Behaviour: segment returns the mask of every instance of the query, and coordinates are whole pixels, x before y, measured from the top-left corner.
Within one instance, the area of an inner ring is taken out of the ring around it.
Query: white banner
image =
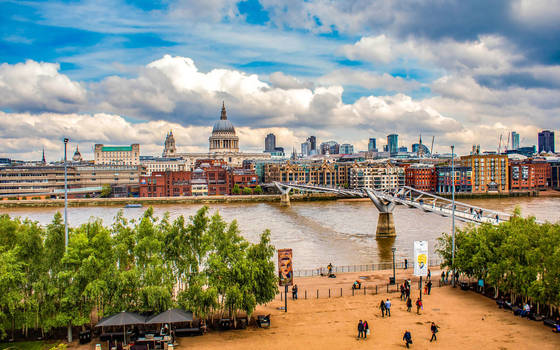
[[[414,241],[414,276],[427,276],[428,270],[428,241]]]

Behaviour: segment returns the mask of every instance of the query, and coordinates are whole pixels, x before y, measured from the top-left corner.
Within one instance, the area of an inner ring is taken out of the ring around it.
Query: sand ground
[[[180,338],[178,349],[364,349],[382,349],[405,348],[401,339],[405,329],[411,331],[413,340],[412,349],[440,348],[445,349],[560,349],[560,334],[555,334],[542,323],[516,317],[511,312],[498,309],[494,301],[479,294],[449,287],[433,288],[431,295],[424,296],[424,308],[420,315],[407,312],[405,303],[399,299],[400,293],[382,293],[383,288],[378,289],[380,294],[376,295],[358,293],[352,297],[350,286],[352,281],[361,277],[370,288],[376,283],[385,283],[391,271],[339,274],[337,279],[323,277],[301,278],[295,280],[300,289],[300,299],[296,301],[288,300],[288,313],[277,309],[284,304],[279,298],[267,305],[258,307],[256,314],[271,314],[271,326],[268,330],[250,327],[245,330],[225,331],[212,331],[202,337]],[[357,324],[360,319],[367,320],[372,331],[367,340],[357,340]],[[391,317],[382,318],[378,306],[382,298],[390,298],[393,304]],[[440,328],[437,342],[430,343],[430,324],[433,320]],[[322,297],[316,300],[315,290],[319,288],[321,297],[330,290],[339,292],[343,287],[343,298],[332,292],[332,298]],[[411,271],[406,272],[399,270],[397,280],[407,277]],[[302,291],[308,289],[308,300],[302,300]],[[418,292],[415,288],[412,295],[415,301]],[[434,279],[439,275],[439,271],[433,271]]]

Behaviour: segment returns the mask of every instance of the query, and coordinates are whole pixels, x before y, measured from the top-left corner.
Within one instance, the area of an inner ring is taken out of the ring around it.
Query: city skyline
[[[435,4],[429,1],[400,5],[379,1],[326,2],[319,0],[283,3],[274,0],[226,1],[184,1],[140,2],[138,6],[122,0],[93,1],[1,2],[0,10],[3,14],[0,65],[0,157],[39,161],[44,147],[47,160],[59,160],[63,152],[62,137],[69,137],[72,150],[78,145],[84,159],[92,159],[95,143],[121,145],[139,143],[143,154],[161,154],[164,137],[171,129],[181,152],[201,152],[207,150],[207,140],[223,100],[245,151],[261,151],[265,135],[275,133],[278,146],[297,150],[309,135],[316,135],[319,143],[331,140],[354,145],[355,151],[368,150],[368,138],[376,138],[380,150],[388,134],[399,134],[399,145],[411,146],[421,133],[427,140],[435,136],[434,152],[447,153],[448,146],[455,143],[457,153],[467,154],[473,144],[480,144],[483,150],[497,150],[501,134],[503,146],[513,130],[520,135],[519,147],[537,145],[538,131],[555,130],[556,145],[560,136],[560,43],[556,40],[559,28],[560,4],[556,1],[486,3],[453,1]]]

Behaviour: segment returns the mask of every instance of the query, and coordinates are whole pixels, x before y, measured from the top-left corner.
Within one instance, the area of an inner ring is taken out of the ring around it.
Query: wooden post
[[[319,292],[317,288],[317,300],[319,297]]]

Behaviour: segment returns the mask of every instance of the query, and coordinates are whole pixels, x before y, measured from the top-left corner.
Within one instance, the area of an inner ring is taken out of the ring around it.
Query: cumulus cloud
[[[78,106],[86,102],[86,91],[79,83],[72,81],[65,75],[58,72],[60,68],[58,64],[38,62],[29,60],[24,63],[20,63],[12,65],[5,63],[0,65],[0,108],[7,108],[18,111],[54,111],[63,112],[76,110]]]
[[[314,85],[312,82],[304,82],[293,76],[288,75],[281,72],[275,72],[269,75],[269,80],[272,86],[282,89],[302,89],[300,88],[312,89]]]
[[[381,74],[373,72],[347,69],[343,69],[335,70],[317,79],[318,83],[328,85],[340,85],[349,86],[347,85],[359,86],[368,89],[383,89],[387,91],[405,92],[415,90],[421,87],[420,83],[414,80],[407,80],[400,77],[396,77],[386,73]]]

